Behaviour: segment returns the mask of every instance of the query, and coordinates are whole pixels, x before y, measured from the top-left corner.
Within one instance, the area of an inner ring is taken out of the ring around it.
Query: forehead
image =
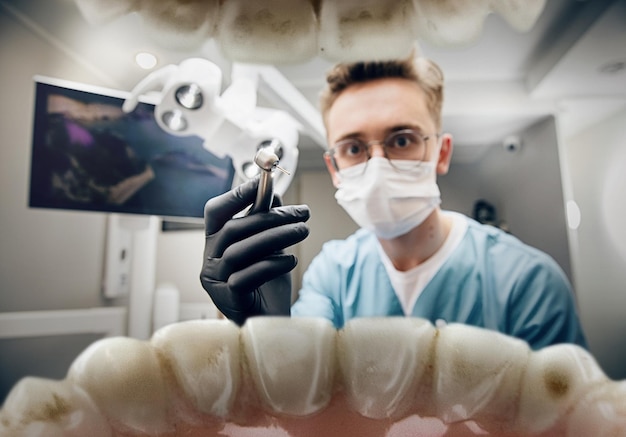
[[[396,78],[385,78],[363,83],[354,84],[345,89],[336,99],[327,114],[327,133],[330,144],[347,135],[378,136],[383,135],[393,128],[399,126],[414,126],[420,128],[425,132],[435,131],[435,123],[428,109],[427,96],[418,84],[406,79]]]

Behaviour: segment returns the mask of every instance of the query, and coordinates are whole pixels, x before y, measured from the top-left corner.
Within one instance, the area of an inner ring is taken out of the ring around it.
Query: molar
[[[92,401],[84,391],[77,387],[64,381],[57,381],[33,377],[26,377],[19,381],[12,389],[8,395],[0,412],[0,435],[16,437],[82,437],[86,435],[93,437],[108,437],[112,436],[112,430],[105,417],[101,415]]]
[[[431,345],[436,335],[436,329],[427,321],[422,319],[400,318],[362,318],[350,320],[338,335],[338,351],[339,365],[348,400],[351,406],[362,415],[369,418],[380,419],[402,415],[411,409],[419,400],[419,385],[426,370],[432,368],[434,364],[431,349]]]
[[[318,412],[327,406],[333,394],[335,366],[335,341],[336,331],[328,320],[317,318],[258,317],[248,319],[242,329],[242,345],[249,372],[261,400],[274,412],[290,415],[303,416]]]
[[[240,362],[239,329],[235,324],[225,320],[198,320],[169,325],[162,328],[153,335],[151,342],[166,367],[171,369],[177,384],[185,395],[200,412],[218,417],[224,417],[230,412],[240,385]]]
[[[171,421],[167,414],[168,402],[164,380],[154,349],[146,342],[124,337],[115,337],[99,340],[88,347],[74,362],[70,367],[67,379],[87,391],[103,413],[112,420],[135,431],[158,435],[172,427]]]
[[[571,406],[593,387],[608,382],[607,378],[590,354],[579,346],[568,344],[550,346],[534,352],[530,356],[526,372],[523,379],[520,401],[519,413],[517,422],[521,429],[536,433],[545,431],[555,424],[559,418],[564,416]]]

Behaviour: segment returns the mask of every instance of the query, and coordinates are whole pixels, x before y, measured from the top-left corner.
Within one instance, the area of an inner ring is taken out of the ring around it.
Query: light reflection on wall
[[[626,148],[622,148],[611,161],[611,163],[606,173],[602,190],[602,209],[601,214],[611,241],[624,261],[626,261],[626,228],[624,225],[624,217],[626,217],[626,174],[625,170],[626,160]]]

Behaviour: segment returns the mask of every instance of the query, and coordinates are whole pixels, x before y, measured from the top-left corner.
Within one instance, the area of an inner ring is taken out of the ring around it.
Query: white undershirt
[[[428,283],[433,277],[452,253],[457,247],[465,235],[468,226],[466,218],[461,214],[449,211],[441,211],[444,215],[452,220],[452,224],[450,232],[444,243],[439,250],[423,263],[407,271],[397,271],[379,243],[378,247],[382,262],[389,276],[391,283],[396,294],[401,303],[405,315],[410,315],[418,298]]]

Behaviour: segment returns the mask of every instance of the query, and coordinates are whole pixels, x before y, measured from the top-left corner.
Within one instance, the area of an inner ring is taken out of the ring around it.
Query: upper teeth
[[[337,435],[352,433],[379,435],[395,421],[404,427],[421,427],[426,422],[405,417],[438,416],[444,431],[448,423],[472,420],[477,423],[463,430],[474,429],[479,433],[503,431],[521,434],[548,432],[560,435],[622,435],[626,428],[626,382],[610,382],[587,352],[573,345],[557,345],[532,353],[524,342],[484,329],[454,324],[438,329],[425,320],[405,318],[355,319],[338,332],[324,319],[251,318],[242,329],[224,319],[185,322],[161,328],[149,342],[120,337],[100,340],[85,350],[73,363],[65,381],[24,378],[11,391],[0,413],[0,436],[40,436],[183,435],[217,433],[227,423],[244,423],[248,426],[263,426],[272,414],[275,426],[302,427],[315,420]],[[289,417],[308,416],[304,422],[294,422]]]
[[[522,8],[520,0],[457,0],[453,2],[436,0],[221,0],[188,1],[176,0],[161,0],[157,2],[138,2],[134,0],[99,1],[89,0],[75,0],[86,19],[91,22],[102,23],[136,11],[144,20],[145,28],[156,40],[169,47],[199,47],[208,39],[213,37],[226,57],[242,62],[255,63],[292,63],[311,59],[317,56],[332,60],[360,60],[364,58],[386,59],[405,55],[417,39],[441,45],[458,45],[473,41],[480,35],[486,17],[494,11],[499,14],[514,28],[522,32],[533,27],[544,7],[546,0],[525,1]]]

